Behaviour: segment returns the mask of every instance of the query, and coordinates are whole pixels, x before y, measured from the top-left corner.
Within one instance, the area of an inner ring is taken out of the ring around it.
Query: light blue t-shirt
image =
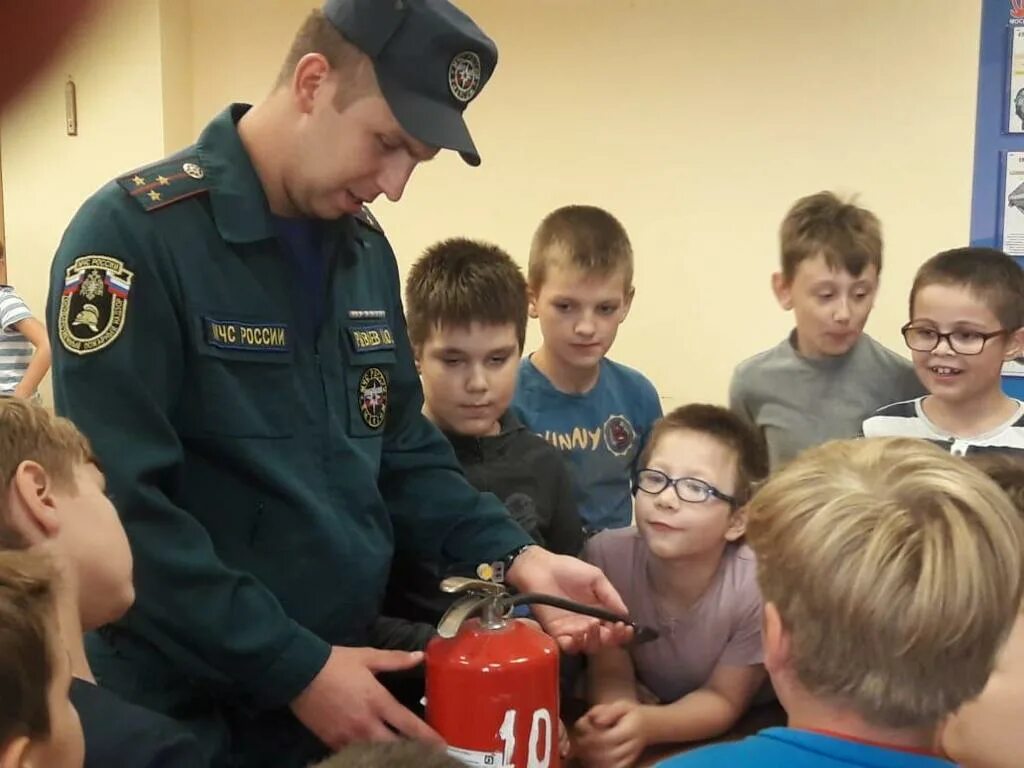
[[[949,768],[955,764],[937,757],[828,736],[824,734],[787,728],[769,728],[740,741],[705,747],[670,758],[657,764],[656,768],[745,768],[749,767],[766,768]]]
[[[560,392],[526,357],[521,363],[513,406],[524,424],[559,450],[568,461],[572,470],[574,493],[585,528],[590,532],[631,525],[632,516],[630,481],[636,459],[653,423],[662,415],[660,401],[652,383],[638,371],[606,359],[602,359],[597,383],[589,392],[581,394]]]

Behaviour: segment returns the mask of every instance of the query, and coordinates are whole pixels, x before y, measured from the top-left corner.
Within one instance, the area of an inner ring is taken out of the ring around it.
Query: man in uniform
[[[480,161],[461,114],[493,72],[497,49],[474,23],[445,0],[331,0],[300,29],[274,91],[259,106],[233,105],[212,121],[192,148],[108,184],[83,205],[66,232],[53,263],[48,314],[53,344],[56,407],[83,428],[102,461],[135,552],[137,607],[95,643],[91,653],[100,680],[131,699],[192,724],[218,766],[303,766],[326,750],[356,740],[438,737],[383,689],[373,674],[419,664],[420,655],[367,649],[394,547],[428,559],[468,564],[506,560],[508,580],[521,589],[553,592],[625,613],[625,606],[598,570],[533,546],[492,496],[479,494],[467,484],[443,435],[421,415],[422,397],[404,325],[396,263],[388,242],[363,205],[382,193],[397,201],[414,167],[443,148],[456,150],[473,166]],[[541,612],[540,618],[565,648],[625,641],[625,628]]]

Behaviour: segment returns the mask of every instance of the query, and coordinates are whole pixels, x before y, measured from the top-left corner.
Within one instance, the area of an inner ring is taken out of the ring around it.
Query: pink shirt
[[[583,557],[603,571],[622,597],[635,621],[658,630],[661,636],[654,641],[628,647],[638,680],[664,703],[670,703],[703,686],[717,665],[746,666],[762,663],[761,628],[762,601],[756,579],[756,564],[753,552],[745,545],[728,544],[712,584],[690,609],[663,616],[654,599],[648,566],[651,556],[637,528],[630,528],[602,531],[587,542]]]

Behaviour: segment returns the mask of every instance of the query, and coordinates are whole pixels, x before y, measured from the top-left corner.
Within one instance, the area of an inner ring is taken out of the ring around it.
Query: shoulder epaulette
[[[365,226],[383,235],[384,233],[382,227],[372,214],[368,208],[364,204],[359,213],[354,214],[354,217]]]
[[[199,162],[199,158],[185,156],[170,160],[166,159],[152,165],[141,168],[116,180],[122,189],[146,211],[153,211],[207,191],[208,185],[205,172]]]

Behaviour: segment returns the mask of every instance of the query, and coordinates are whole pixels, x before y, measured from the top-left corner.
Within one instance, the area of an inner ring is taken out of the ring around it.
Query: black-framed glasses
[[[981,354],[988,340],[1011,333],[1011,331],[1004,329],[991,332],[983,332],[971,330],[956,330],[946,333],[940,333],[937,329],[926,326],[918,326],[908,323],[900,329],[908,348],[914,351],[932,352],[943,339],[955,353],[967,356]]]
[[[728,495],[706,482],[697,478],[689,477],[672,478],[659,470],[649,468],[639,469],[636,478],[636,489],[654,495],[659,494],[672,484],[678,498],[682,501],[690,503],[703,503],[712,498],[721,500],[734,507],[738,505],[736,498]]]

